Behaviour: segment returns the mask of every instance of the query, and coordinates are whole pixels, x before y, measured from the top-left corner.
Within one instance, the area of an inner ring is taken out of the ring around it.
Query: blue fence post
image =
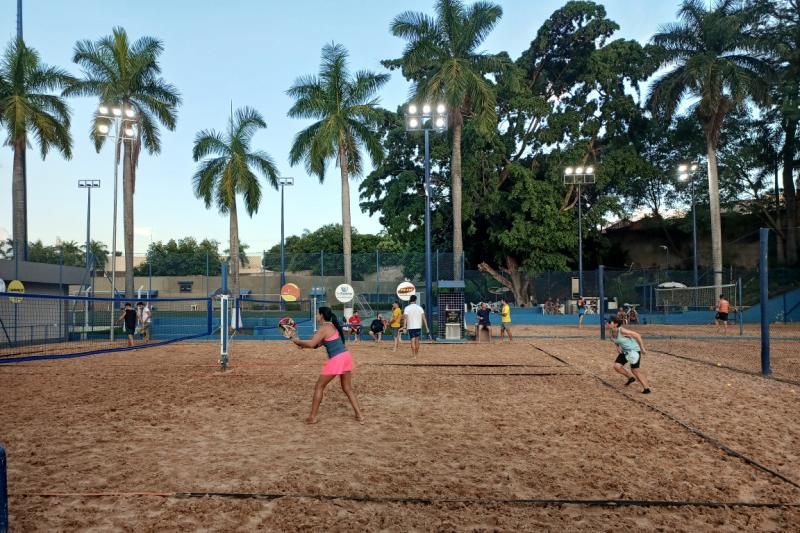
[[[739,329],[739,335],[743,337],[743,295],[742,280],[740,276],[737,281],[738,297],[738,301],[739,309],[738,307]]]
[[[213,300],[210,296],[207,300],[207,335],[211,335],[213,331]]]
[[[604,282],[604,265],[598,265],[598,284],[599,302],[598,309],[600,321],[600,340],[606,340],[605,323],[605,305]]]
[[[770,358],[769,320],[768,313],[769,296],[768,289],[768,246],[769,230],[766,228],[760,228],[760,234],[759,267],[760,289],[760,318],[761,340],[761,370],[763,375],[771,375]]]
[[[378,302],[380,299],[380,253],[378,249],[376,249],[376,298],[378,298]]]
[[[7,485],[7,477],[6,454],[4,446],[0,446],[0,533],[7,533],[9,526],[8,516]]]

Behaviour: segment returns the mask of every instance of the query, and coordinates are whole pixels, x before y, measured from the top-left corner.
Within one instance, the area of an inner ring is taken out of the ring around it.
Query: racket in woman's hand
[[[289,317],[284,317],[279,321],[278,325],[284,337],[291,339],[297,336],[296,325],[295,321]]]

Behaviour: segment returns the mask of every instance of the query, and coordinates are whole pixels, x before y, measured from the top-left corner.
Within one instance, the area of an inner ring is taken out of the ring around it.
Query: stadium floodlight
[[[678,166],[678,179],[683,182],[690,181],[691,199],[692,221],[693,247],[693,284],[696,288],[699,282],[698,265],[697,231],[696,216],[695,187],[695,175],[699,168],[699,164],[695,162],[689,163],[680,163]]]
[[[591,165],[580,165],[576,166],[568,166],[563,169],[563,184],[577,187],[578,225],[578,283],[578,291],[583,297],[583,264],[582,241],[582,203],[581,199],[582,195],[581,186],[595,184],[595,167]]]
[[[280,279],[281,291],[286,283],[285,272],[285,259],[284,236],[284,186],[294,186],[294,177],[279,177],[278,181],[281,191],[281,230],[280,251],[281,273]],[[283,305],[283,301],[281,297],[281,306]]]
[[[137,137],[138,120],[135,107],[118,103],[102,103],[98,106],[95,116],[96,120],[95,133],[98,137],[110,138],[116,140],[115,144],[127,141],[134,141]],[[111,292],[112,302],[110,314],[110,340],[114,341],[115,311],[114,306],[116,295],[116,249],[118,178],[119,156],[120,150],[114,149],[114,155],[113,219],[112,226],[112,253]]]
[[[85,253],[86,259],[87,279],[89,279],[89,288],[93,285],[90,275],[91,275],[93,259],[91,255],[90,223],[91,217],[91,190],[94,188],[100,188],[100,180],[92,179],[87,180],[78,180],[78,188],[87,189],[87,211],[86,234],[86,244]],[[88,299],[84,303],[84,327],[81,336],[82,340],[86,340],[89,329],[89,303]],[[87,289],[86,296],[90,296]]]
[[[448,113],[447,106],[441,101],[434,106],[428,102],[409,103],[406,109],[406,131],[424,131],[424,137],[425,221],[425,308],[428,325],[432,324],[433,317],[432,310],[433,306],[432,285],[431,250],[431,221],[430,204],[431,200],[430,175],[430,156],[429,135],[431,130],[441,132],[446,130],[448,125]]]

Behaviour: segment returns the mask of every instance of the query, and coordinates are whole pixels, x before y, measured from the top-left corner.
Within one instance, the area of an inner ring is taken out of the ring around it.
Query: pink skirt
[[[348,351],[338,354],[331,358],[329,358],[321,370],[320,375],[340,375],[352,371],[353,367],[353,361],[350,352]]]

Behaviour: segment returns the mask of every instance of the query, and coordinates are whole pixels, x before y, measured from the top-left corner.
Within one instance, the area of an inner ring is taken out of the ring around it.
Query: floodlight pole
[[[425,230],[425,311],[430,334],[433,323],[432,267],[431,234],[431,213],[430,158],[429,135],[431,129],[438,131],[444,131],[447,126],[447,110],[444,104],[437,104],[435,108],[429,103],[419,105],[409,104],[406,110],[406,131],[417,131],[422,130],[424,134],[424,176],[425,210],[424,220]]]
[[[692,173],[690,186],[691,190],[691,200],[692,222],[693,257],[693,284],[695,288],[699,285],[698,266],[698,256],[697,233],[696,212],[695,189],[695,178],[694,173]]]
[[[118,173],[122,145],[125,140],[133,140],[134,136],[131,131],[130,135],[125,126],[126,121],[132,125],[136,124],[136,111],[132,106],[126,107],[122,103],[113,105],[110,109],[108,104],[100,104],[95,116],[96,122],[95,131],[97,136],[114,139],[114,176],[113,199],[112,246],[112,258],[110,328],[110,340],[114,341],[116,292],[116,245],[117,221]],[[113,124],[114,129],[113,134],[108,124]]]
[[[280,258],[281,268],[280,283],[282,289],[286,282],[285,275],[285,260],[284,237],[284,186],[293,186],[294,182],[294,177],[282,177],[278,179],[281,189],[281,227],[280,250]]]
[[[579,283],[578,292],[582,298],[584,294],[583,273],[582,232],[582,184],[587,184],[594,183],[595,170],[593,166],[567,166],[563,172],[563,183],[576,186],[577,192],[578,224],[578,279]]]
[[[426,282],[425,291],[426,308],[425,309],[429,334],[431,333],[433,322],[432,310],[433,306],[432,288],[431,247],[431,212],[430,205],[431,201],[430,178],[429,129],[424,129],[424,166],[425,188],[425,278]]]
[[[91,192],[92,188],[100,188],[100,180],[78,180],[78,187],[87,189],[87,212],[86,235],[86,250],[85,248],[87,277],[90,275],[92,262],[90,231],[91,209]],[[81,337],[84,341],[87,335],[88,327],[89,299],[88,301],[89,292],[87,288],[87,298],[85,302],[84,330]],[[90,285],[93,281],[89,277]]]

